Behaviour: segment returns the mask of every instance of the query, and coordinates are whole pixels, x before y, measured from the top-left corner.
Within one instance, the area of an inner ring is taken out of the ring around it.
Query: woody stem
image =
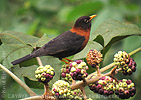
[[[93,83],[97,81],[103,76],[108,76],[112,74],[113,74],[111,70],[110,72],[109,72],[105,74],[100,76],[96,76],[95,78],[91,79],[90,78],[98,72],[91,73],[86,79],[87,84]],[[87,85],[82,81],[77,82],[75,85],[71,85],[71,88],[74,89],[78,88],[82,86],[83,86]],[[100,69],[100,72],[103,72],[113,67],[114,65],[115,67],[115,63],[114,62]],[[141,48],[139,48],[129,53],[130,56],[140,51],[141,51]],[[115,69],[116,73],[115,74],[122,69],[117,69],[116,71]]]
[[[20,86],[24,88],[27,93],[31,96],[36,96],[36,93],[34,92],[23,82],[14,74],[9,70],[7,68],[0,64],[0,68],[2,69],[14,79]]]
[[[43,65],[40,58],[38,57],[36,57],[36,59],[39,65],[42,66],[43,66]]]

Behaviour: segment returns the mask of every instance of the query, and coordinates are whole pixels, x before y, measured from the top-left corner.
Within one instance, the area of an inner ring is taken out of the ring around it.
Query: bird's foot
[[[62,58],[70,62],[74,61],[67,58]]]
[[[64,63],[68,64],[73,61],[67,58],[64,58],[60,61],[66,62]],[[68,61],[65,61],[66,60]]]

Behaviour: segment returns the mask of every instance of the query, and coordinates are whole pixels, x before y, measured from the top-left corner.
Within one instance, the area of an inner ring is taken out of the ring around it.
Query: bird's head
[[[87,30],[86,31],[91,28],[91,20],[95,17],[97,16],[95,15],[91,15],[93,16],[83,16],[77,19],[74,25],[74,28],[79,28],[83,30]]]

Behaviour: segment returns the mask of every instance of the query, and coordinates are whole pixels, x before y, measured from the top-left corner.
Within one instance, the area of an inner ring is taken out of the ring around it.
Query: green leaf
[[[30,46],[22,44],[9,44],[3,43],[0,47],[0,52],[1,50],[0,57],[0,63],[1,63],[7,67],[8,68],[12,67],[13,65],[12,66],[11,62],[17,59],[26,55],[27,54],[31,53],[32,49]]]
[[[0,32],[0,37],[2,42],[8,44],[26,44],[24,45],[28,44],[33,45],[31,44],[35,42],[39,39],[38,38],[31,35],[29,35],[23,34],[19,32],[6,31],[1,33]]]
[[[12,68],[12,71],[15,72],[13,73],[19,77],[19,78],[24,77],[25,82],[29,87],[34,88],[41,88],[42,89],[43,88],[43,84],[39,82],[38,81],[35,77],[35,70],[39,67],[36,65],[34,65],[26,67],[19,67],[17,64],[16,66]]]
[[[15,74],[19,77],[27,77],[31,80],[36,81],[38,80],[35,78],[35,72],[38,67],[37,65],[33,65],[28,67],[19,67],[19,65],[16,65],[16,66],[12,68],[12,70],[14,73]]]
[[[104,47],[104,40],[102,36],[100,35],[99,35],[93,40],[99,43]]]
[[[48,38],[46,34],[45,33],[39,40],[34,43],[34,47],[41,47],[52,39]]]
[[[93,41],[89,41],[85,48],[79,53],[75,54],[73,58],[73,59],[77,60],[75,59],[81,59],[86,57],[86,56],[89,51],[89,50],[94,49],[98,50],[102,50],[104,48],[98,43]]]
[[[0,50],[2,53],[0,55],[0,62],[9,68],[13,66],[11,63],[13,61],[26,55],[31,53],[33,51],[33,47],[40,47],[47,43],[50,39],[45,36],[47,35],[45,35],[41,38],[40,39],[36,37],[29,35],[24,34],[17,32],[9,32],[11,31],[7,32],[0,33],[1,40],[3,44],[0,46]],[[19,65],[26,67],[24,66],[29,66],[35,64],[37,64],[37,60],[36,62],[35,59],[31,59],[31,60],[25,62]]]
[[[12,68],[12,70],[14,73],[15,74],[20,77],[26,77],[25,79],[26,85],[27,83],[30,87],[35,88],[42,88],[42,86],[40,82],[37,82],[37,79],[35,77],[35,70],[37,69],[38,65],[33,65],[26,67],[25,67],[21,65],[20,68],[17,64],[16,66]],[[55,74],[55,76],[53,77],[53,81],[52,79],[49,83],[51,87],[53,83],[60,79],[60,76],[62,64],[60,60],[56,58],[47,56],[42,56],[44,57],[40,57],[43,64],[44,65],[50,65],[54,68]],[[31,85],[35,84],[37,85],[33,86]],[[20,70],[22,71],[19,71]]]
[[[36,80],[36,81],[31,80],[27,77],[24,77],[24,80],[27,85],[31,88],[39,89],[43,89],[44,87],[43,83],[40,83],[40,82]]]
[[[98,11],[97,15],[92,21],[91,33],[95,33],[94,32],[99,26],[99,25],[109,19],[115,19],[121,21],[123,21],[123,13],[120,11],[118,11],[119,7],[117,7],[113,6],[115,7],[111,6],[110,7],[106,7],[99,12]],[[92,40],[94,39],[92,38],[91,37],[93,37],[94,34],[91,34],[90,38],[91,41]]]
[[[105,54],[113,43],[122,39],[129,36],[134,35],[141,35],[141,31],[136,25],[132,24],[128,24],[120,22],[116,20],[110,19],[111,20],[107,20],[100,25],[93,33],[92,37],[94,40],[97,36],[101,35],[103,37],[104,41],[104,46],[103,53]],[[96,41],[100,43],[102,42]]]

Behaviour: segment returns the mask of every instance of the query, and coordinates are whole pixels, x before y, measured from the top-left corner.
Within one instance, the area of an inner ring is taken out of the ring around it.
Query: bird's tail
[[[14,61],[10,63],[12,63],[14,65],[21,63],[30,59],[35,58],[30,54],[28,55],[27,55]]]

